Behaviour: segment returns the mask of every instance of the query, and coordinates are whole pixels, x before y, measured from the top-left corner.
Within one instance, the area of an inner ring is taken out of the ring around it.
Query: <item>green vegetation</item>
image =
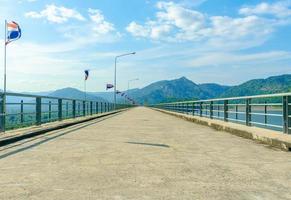
[[[160,81],[152,84],[144,88],[131,92],[133,96],[138,102],[143,103],[147,102],[149,104],[191,100],[215,98],[232,97],[245,96],[265,94],[271,94],[287,92],[291,92],[291,75],[282,75],[280,76],[276,76],[265,79],[261,79],[251,80],[247,82],[237,86],[224,86],[212,83],[206,84],[196,84],[184,77],[175,80],[167,81]],[[275,98],[271,99],[261,99],[253,102],[281,102],[281,98]]]
[[[267,94],[271,94],[287,92],[291,92],[291,75],[282,75],[280,76],[276,76],[270,77],[266,79],[259,79],[251,80],[247,82],[237,86],[232,87],[225,92],[220,95],[220,97],[226,97],[247,96],[254,95]]]

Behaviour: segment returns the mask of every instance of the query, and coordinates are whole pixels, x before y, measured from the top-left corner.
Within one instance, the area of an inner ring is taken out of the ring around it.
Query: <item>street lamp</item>
[[[114,109],[116,109],[116,93],[117,89],[116,76],[116,70],[117,72],[116,68],[117,64],[117,59],[121,57],[132,55],[136,54],[136,52],[132,52],[130,53],[122,54],[115,57],[115,64],[114,79]]]

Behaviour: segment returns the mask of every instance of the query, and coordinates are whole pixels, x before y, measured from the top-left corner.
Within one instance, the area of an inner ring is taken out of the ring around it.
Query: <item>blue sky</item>
[[[118,63],[118,89],[123,90],[127,88],[127,80],[137,78],[141,80],[132,83],[132,87],[141,87],[158,80],[179,78],[185,76],[197,83],[215,82],[220,84],[233,85],[241,83],[250,79],[267,77],[291,72],[291,0],[268,1],[252,0],[184,0],[161,1],[145,0],[84,0],[80,1],[64,0],[20,0],[14,1],[0,0],[0,20],[4,29],[4,19],[17,21],[21,26],[23,34],[21,39],[8,45],[8,89],[15,91],[43,91],[66,87],[72,87],[83,89],[83,69],[90,69],[90,78],[86,84],[89,91],[104,91],[105,83],[113,83],[114,57],[119,54],[136,51],[137,55],[121,58]],[[3,63],[3,56],[0,56],[0,62]],[[0,36],[5,37],[2,30]]]

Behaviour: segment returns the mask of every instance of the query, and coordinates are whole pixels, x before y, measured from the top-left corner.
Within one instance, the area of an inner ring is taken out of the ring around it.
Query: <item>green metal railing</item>
[[[157,105],[152,105],[152,107],[163,109],[195,116],[205,117],[244,124],[248,126],[256,126],[283,132],[291,135],[291,93],[281,93],[279,94],[261,95],[240,97],[226,98],[192,101],[179,102],[159,104]]]
[[[39,96],[26,94],[12,93],[6,93],[4,96],[3,92],[0,96],[0,130],[2,131],[35,125],[39,125],[55,121],[60,121],[66,119],[74,118],[92,115],[99,114],[107,112],[114,111],[114,104],[112,103],[106,102],[88,101],[77,99],[59,98],[47,96]],[[121,104],[117,104],[115,110],[132,107],[134,105]]]

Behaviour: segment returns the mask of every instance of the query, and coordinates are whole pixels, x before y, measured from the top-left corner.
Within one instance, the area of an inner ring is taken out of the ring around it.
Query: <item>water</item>
[[[264,110],[261,109],[261,108],[257,108],[250,111],[255,114],[251,114],[251,125],[254,126],[282,132],[283,130],[283,116],[282,107],[281,110],[278,108],[274,109],[268,108],[267,112],[267,116],[266,119],[264,115]],[[234,109],[230,109],[228,115],[228,120],[231,122],[242,124],[246,125],[246,119],[245,108],[241,108],[237,111],[243,113],[232,113],[236,111]],[[223,120],[224,118],[224,113],[222,109],[219,111],[213,111],[213,118],[216,119]],[[180,108],[179,112],[191,115],[193,115],[192,109],[187,112],[187,110],[182,108]],[[210,112],[209,110],[203,110],[202,114],[204,118],[205,117],[209,118]],[[199,116],[201,111],[197,110],[194,113],[195,116]],[[267,123],[265,125],[265,119]],[[273,116],[274,115],[279,115],[277,116]],[[256,123],[260,123],[261,124],[256,124]],[[270,116],[271,113],[272,116]]]

